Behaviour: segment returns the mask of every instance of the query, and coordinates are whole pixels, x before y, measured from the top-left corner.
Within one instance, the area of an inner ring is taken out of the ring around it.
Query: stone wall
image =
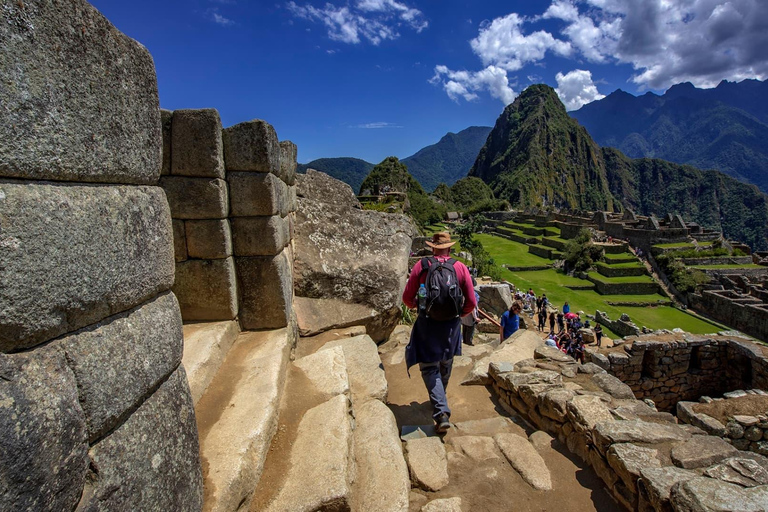
[[[595,322],[601,324],[620,336],[633,336],[641,334],[640,328],[635,325],[626,314],[622,314],[620,318],[616,320],[611,320],[606,313],[596,310],[595,317]]]
[[[659,293],[659,287],[657,283],[652,282],[618,283],[603,281],[598,277],[590,274],[586,278],[595,284],[595,288],[601,295],[646,295]]]
[[[700,311],[718,321],[764,341],[768,340],[768,305],[761,300],[750,295],[744,295],[733,290],[703,290],[699,293],[688,295],[689,305],[696,310]]]
[[[0,482],[0,510],[201,510],[202,483],[194,409],[182,360],[182,326],[178,302],[171,290],[174,278],[174,254],[171,216],[164,192],[157,184],[161,168],[161,121],[154,65],[146,48],[122,34],[84,0],[49,2],[31,0],[4,3],[0,19],[0,95],[4,116],[0,124]]]
[[[768,462],[752,454],[740,451],[721,439],[705,435],[698,427],[677,424],[675,417],[634,398],[631,389],[593,364],[580,365],[555,349],[538,348],[534,358],[514,364],[499,362],[491,363],[489,370],[493,388],[502,407],[522,417],[536,428],[548,432],[591,467],[623,509],[644,512],[678,510],[732,510],[734,503],[749,504],[749,510],[765,510],[768,505],[768,486],[763,478],[753,480],[743,477],[733,481],[733,468],[743,464],[754,469],[754,459],[760,463],[758,470],[765,471]]]
[[[629,386],[637,398],[649,398],[662,410],[673,411],[679,401],[697,400],[701,395],[718,396],[730,390],[756,388],[765,389],[768,384],[768,362],[757,345],[745,340],[721,335],[699,336],[687,334],[649,334],[627,339],[621,348],[607,353],[588,351],[586,359],[600,366]]]
[[[289,141],[279,142],[274,128],[264,121],[254,120],[223,129],[218,112],[213,109],[163,111],[164,152],[162,185],[166,192],[173,216],[176,271],[174,291],[179,298],[183,321],[239,320],[244,329],[282,328],[291,321],[293,295],[293,254],[291,247],[296,207],[296,146]]]

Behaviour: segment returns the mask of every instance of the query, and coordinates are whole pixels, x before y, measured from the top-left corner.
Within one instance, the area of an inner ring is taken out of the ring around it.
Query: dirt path
[[[432,499],[461,496],[463,508],[472,512],[529,511],[575,512],[620,510],[618,506],[608,495],[601,480],[584,464],[571,455],[566,448],[555,440],[550,448],[542,449],[541,454],[551,474],[553,486],[552,491],[537,491],[524,481],[516,471],[502,458],[476,462],[464,457],[450,457],[449,468],[450,484],[437,493],[412,492],[412,510],[417,512],[426,500],[413,495],[420,494]],[[431,408],[426,390],[417,367],[411,368],[411,379],[406,372],[405,363],[387,364],[392,358],[383,357],[389,388],[388,401],[400,427],[407,425],[428,425],[432,423]],[[490,388],[479,386],[463,386],[459,384],[472,366],[468,365],[454,369],[448,388],[448,397],[454,423],[505,416],[514,421],[513,432],[526,437],[535,431],[520,418],[508,415],[498,404]],[[450,441],[452,433],[446,435],[446,441]]]

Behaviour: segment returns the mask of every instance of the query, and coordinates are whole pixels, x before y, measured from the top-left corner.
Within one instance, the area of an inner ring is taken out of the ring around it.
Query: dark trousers
[[[451,412],[447,402],[446,390],[452,369],[453,357],[452,359],[430,363],[419,363],[419,367],[433,407],[433,418],[437,419],[439,415],[446,414],[450,417]]]
[[[473,325],[469,326],[462,324],[462,329],[463,343],[469,345],[473,345],[473,337],[475,326]]]

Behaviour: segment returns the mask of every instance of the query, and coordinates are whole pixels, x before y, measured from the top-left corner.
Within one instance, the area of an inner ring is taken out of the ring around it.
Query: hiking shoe
[[[436,419],[436,432],[441,433],[445,433],[450,429],[451,425],[449,421],[449,418],[447,414],[444,413],[439,415]]]

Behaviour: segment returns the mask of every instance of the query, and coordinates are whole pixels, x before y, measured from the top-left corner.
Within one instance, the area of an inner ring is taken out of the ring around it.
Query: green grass
[[[652,247],[663,249],[668,249],[689,248],[693,248],[695,247],[692,243],[688,242],[681,242],[679,243],[657,244],[653,245]]]
[[[636,260],[632,262],[620,263],[614,263],[609,261],[596,263],[598,265],[602,265],[607,266],[611,268],[632,268],[645,267],[638,261]]]
[[[443,224],[433,224],[435,225],[431,225],[424,228],[424,236],[428,236],[432,235],[437,232],[446,231],[448,231],[448,227]]]
[[[654,282],[653,278],[647,275],[643,276],[612,277],[607,277],[600,274],[596,272],[590,272],[589,276],[595,280],[607,283],[649,283]]]
[[[593,314],[598,309],[608,314],[610,318],[616,319],[623,313],[627,313],[639,327],[646,326],[652,329],[672,329],[678,327],[688,332],[700,334],[721,331],[717,326],[670,306],[648,307],[623,307],[611,306],[607,302],[621,302],[654,303],[668,298],[659,294],[639,295],[600,295],[592,290],[571,290],[565,285],[578,286],[590,285],[589,281],[567,276],[553,269],[537,271],[511,271],[505,268],[501,271],[503,278],[516,285],[518,289],[533,288],[537,295],[546,294],[552,304],[561,309],[566,300],[570,303],[572,311],[583,311],[588,314]],[[526,245],[486,234],[475,235],[498,263],[514,266],[531,266],[548,265],[550,261],[528,253]],[[606,336],[617,337],[606,329]],[[602,279],[617,282],[602,276],[598,276]],[[641,278],[634,277],[628,279],[637,280]],[[645,278],[652,281],[650,277]]]
[[[606,262],[613,265],[615,260],[628,260],[637,261],[637,258],[633,255],[629,253],[622,253],[618,254],[604,254]]]
[[[491,255],[498,265],[506,264],[515,267],[529,267],[551,265],[551,260],[537,256],[528,252],[528,246],[509,240],[500,237],[487,234],[478,234],[473,236],[484,245],[483,246]]]

